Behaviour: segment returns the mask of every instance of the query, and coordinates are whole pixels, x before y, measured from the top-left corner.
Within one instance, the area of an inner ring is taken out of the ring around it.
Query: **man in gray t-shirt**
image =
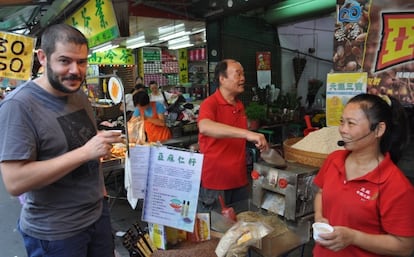
[[[80,89],[86,75],[88,50],[87,40],[81,32],[69,25],[59,24],[47,28],[42,35],[41,46],[37,53],[38,60],[45,69],[43,75],[18,87],[0,103],[0,168],[6,188],[10,194],[16,196],[24,194],[25,199],[23,204],[18,226],[21,233],[29,256],[78,257],[114,257],[114,248],[108,208],[104,200],[105,191],[103,177],[100,167],[100,158],[110,155],[111,144],[123,141],[120,133],[106,131],[98,132],[91,107],[86,95]]]

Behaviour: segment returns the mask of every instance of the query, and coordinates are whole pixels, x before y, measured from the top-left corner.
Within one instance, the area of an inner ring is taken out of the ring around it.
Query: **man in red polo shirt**
[[[254,143],[260,151],[267,150],[269,146],[263,134],[247,130],[247,121],[243,103],[236,97],[244,91],[244,85],[245,81],[244,70],[241,64],[235,60],[227,59],[218,63],[215,69],[215,81],[219,86],[215,93],[210,96],[203,101],[200,107],[198,122],[200,151],[204,156],[198,206],[198,212],[208,211],[218,207],[218,194],[222,195],[227,205],[248,198],[249,193],[246,163],[246,140]]]

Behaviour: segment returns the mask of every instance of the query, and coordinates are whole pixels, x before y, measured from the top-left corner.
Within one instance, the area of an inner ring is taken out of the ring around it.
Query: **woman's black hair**
[[[133,100],[134,106],[138,106],[137,105],[141,106],[145,106],[149,104],[150,100],[149,95],[144,91],[140,91],[133,95]]]
[[[398,100],[392,97],[385,96],[385,98],[376,95],[364,93],[355,96],[348,101],[348,103],[358,103],[363,111],[366,115],[371,125],[369,129],[374,130],[380,122],[384,122],[386,125],[386,129],[380,141],[380,150],[383,155],[388,151],[394,163],[397,163],[401,156],[402,152],[409,142],[409,137],[410,133],[407,115],[403,107]],[[387,102],[388,98],[390,102]]]

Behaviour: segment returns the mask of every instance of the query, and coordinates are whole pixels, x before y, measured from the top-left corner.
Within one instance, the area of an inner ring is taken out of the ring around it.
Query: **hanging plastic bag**
[[[220,240],[215,250],[216,255],[219,257],[242,257],[246,256],[249,247],[256,243],[259,240],[267,235],[273,231],[273,228],[268,225],[264,223],[259,221],[255,222],[238,221],[228,230]]]
[[[127,123],[128,129],[128,133],[129,141],[132,143],[141,144],[141,145],[145,143],[146,141],[146,136],[145,132],[144,121],[139,118],[140,117],[135,117],[133,116]]]

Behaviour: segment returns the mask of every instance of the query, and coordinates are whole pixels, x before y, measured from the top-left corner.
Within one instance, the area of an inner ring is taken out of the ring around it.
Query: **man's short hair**
[[[219,85],[219,80],[220,76],[228,77],[227,76],[227,72],[228,60],[226,59],[221,61],[216,65],[215,69],[214,74],[213,84],[214,83],[217,85]]]
[[[41,37],[41,43],[40,48],[45,52],[46,56],[50,56],[55,50],[56,44],[57,42],[68,43],[73,43],[77,45],[86,45],[88,48],[88,41],[86,37],[77,29],[67,24],[62,23],[60,24],[56,24],[46,28]]]
[[[137,90],[144,89],[145,87],[145,85],[141,83],[139,83],[135,85],[134,89]]]

